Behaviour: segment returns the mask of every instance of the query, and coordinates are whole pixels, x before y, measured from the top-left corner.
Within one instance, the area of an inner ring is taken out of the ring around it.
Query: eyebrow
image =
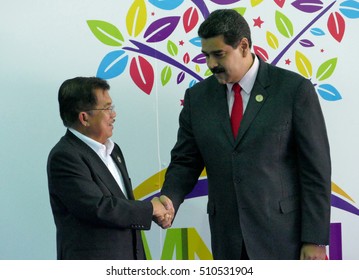
[[[103,105],[101,106],[104,108],[105,108],[112,105],[112,102],[108,102]]]
[[[216,50],[209,52],[209,53],[202,50],[201,51],[202,53],[206,55],[211,54],[218,54],[226,52],[223,50]]]

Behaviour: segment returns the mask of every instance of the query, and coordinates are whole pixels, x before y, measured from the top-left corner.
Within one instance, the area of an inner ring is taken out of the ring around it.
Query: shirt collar
[[[250,68],[240,81],[238,83],[240,84],[241,88],[245,93],[249,95],[254,85],[257,75],[259,67],[259,61],[256,55],[253,55],[254,58],[252,66]],[[229,92],[233,91],[232,90],[233,83],[228,83],[227,86],[228,93]]]
[[[105,156],[109,156],[112,152],[114,147],[114,143],[111,139],[107,139],[107,141],[103,144],[96,141],[72,128],[68,128],[70,131],[71,132],[86,144],[91,148],[98,154],[101,154]]]

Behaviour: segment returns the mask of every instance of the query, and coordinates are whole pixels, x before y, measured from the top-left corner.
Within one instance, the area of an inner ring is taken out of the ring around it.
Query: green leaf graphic
[[[172,76],[172,71],[170,66],[165,66],[161,72],[161,80],[162,86],[166,85],[169,81]]]
[[[237,11],[237,12],[243,16],[244,16],[245,12],[247,8],[245,7],[236,7],[238,8],[233,8],[233,10]]]
[[[274,49],[277,49],[279,47],[279,43],[277,37],[272,33],[268,31],[267,30],[266,36],[267,42],[270,47]]]
[[[333,73],[336,67],[337,62],[337,58],[333,58],[328,60],[319,66],[316,76],[316,78],[320,81],[322,81],[330,77]]]
[[[178,54],[178,48],[175,43],[170,40],[167,43],[167,51],[168,51],[170,55],[175,56]]]
[[[282,13],[278,11],[276,11],[275,16],[275,20],[278,31],[285,37],[288,38],[292,37],[294,32],[292,23],[289,19],[288,17],[287,17]]]
[[[124,41],[124,39],[121,33],[117,27],[110,23],[104,21],[96,20],[88,20],[87,23],[90,28],[92,32],[96,37],[99,40],[103,43],[110,46],[121,46]]]
[[[207,69],[204,75],[204,76],[208,77],[206,76],[209,76],[213,74],[211,70],[209,69]]]

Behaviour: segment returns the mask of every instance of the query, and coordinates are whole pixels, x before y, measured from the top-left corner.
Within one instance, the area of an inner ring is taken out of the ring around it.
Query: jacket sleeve
[[[172,201],[175,207],[176,211],[181,203],[184,201],[186,195],[192,191],[204,167],[203,160],[194,137],[191,125],[191,110],[190,91],[187,89],[184,100],[184,106],[179,117],[179,126],[177,138],[177,142],[171,152],[171,161],[165,176],[165,181],[161,193],[169,197]]]
[[[145,230],[150,229],[152,220],[152,214],[153,210],[151,202],[143,201],[128,200],[121,196],[110,191],[106,185],[97,174],[98,170],[94,170],[92,163],[87,157],[79,152],[72,151],[64,149],[58,149],[50,154],[48,161],[48,176],[50,196],[51,203],[54,215],[62,215],[64,219],[68,218],[72,215],[77,218],[93,224],[110,227],[132,229],[141,229]]]
[[[294,105],[294,130],[297,147],[297,154],[299,169],[299,175],[301,188],[302,230],[302,241],[321,245],[325,245],[329,244],[329,239],[331,196],[331,165],[330,152],[326,128],[318,97],[311,82],[305,79],[302,83],[296,95]]]

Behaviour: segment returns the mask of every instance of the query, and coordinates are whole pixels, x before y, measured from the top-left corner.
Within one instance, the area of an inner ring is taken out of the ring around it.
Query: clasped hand
[[[151,201],[151,202],[153,206],[153,221],[155,222],[164,229],[171,227],[173,219],[174,219],[175,211],[171,200],[166,196],[163,195],[159,197],[154,197]]]

